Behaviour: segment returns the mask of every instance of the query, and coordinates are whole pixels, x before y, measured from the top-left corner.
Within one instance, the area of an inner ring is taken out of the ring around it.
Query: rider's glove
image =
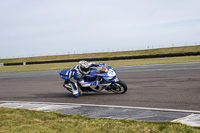
[[[98,63],[102,66],[106,66],[106,63]]]

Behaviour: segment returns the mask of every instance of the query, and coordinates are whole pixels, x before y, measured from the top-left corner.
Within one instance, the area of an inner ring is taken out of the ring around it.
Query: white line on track
[[[104,105],[88,104],[84,104],[68,103],[62,103],[46,102],[35,102],[19,101],[0,101],[0,102],[9,103],[24,103],[39,104],[43,104],[58,105],[63,105],[78,106],[88,106],[103,107],[118,108],[133,109],[149,110],[156,111],[174,112],[192,113],[199,114],[200,114],[200,111],[194,110],[189,110],[173,109],[157,108],[141,107],[124,106],[122,106],[108,105]]]

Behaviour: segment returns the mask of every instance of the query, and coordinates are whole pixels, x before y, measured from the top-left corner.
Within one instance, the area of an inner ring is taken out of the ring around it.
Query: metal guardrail
[[[154,58],[172,57],[187,56],[191,56],[200,55],[200,52],[189,52],[187,53],[175,53],[165,54],[149,55],[132,56],[128,56],[114,57],[97,58],[84,58],[76,59],[62,60],[46,61],[33,62],[29,62],[13,63],[5,63],[2,65],[6,66],[19,65],[23,65],[40,64],[53,63],[57,63],[74,62],[79,62],[80,60],[95,61],[103,61],[116,60],[120,60],[137,59]],[[2,64],[1,62],[0,64]]]

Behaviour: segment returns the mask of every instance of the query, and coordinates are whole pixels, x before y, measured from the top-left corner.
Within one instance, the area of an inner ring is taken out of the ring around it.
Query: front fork
[[[111,85],[109,86],[111,86],[115,89],[117,89],[118,88],[115,83],[116,83],[120,80],[116,77],[113,81]]]

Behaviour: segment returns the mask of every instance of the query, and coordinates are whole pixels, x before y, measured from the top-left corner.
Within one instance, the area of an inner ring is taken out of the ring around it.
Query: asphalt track
[[[104,93],[88,93],[78,98],[73,98],[71,94],[66,90],[62,87],[63,81],[58,74],[58,70],[48,71],[23,72],[9,73],[0,73],[0,101],[24,101],[45,102],[68,103],[91,104],[107,105],[126,106],[138,107],[159,108],[174,109],[191,110],[195,110],[200,111],[200,61],[195,63],[176,63],[172,64],[150,65],[138,66],[116,67],[117,72],[119,79],[123,80],[127,84],[128,88],[128,92],[124,94]]]

